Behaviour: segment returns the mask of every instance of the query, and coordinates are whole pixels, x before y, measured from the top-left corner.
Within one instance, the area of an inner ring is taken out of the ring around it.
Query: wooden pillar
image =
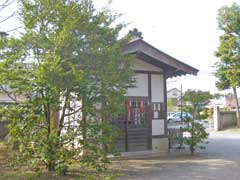
[[[148,77],[148,97],[149,101],[148,110],[148,134],[149,132],[148,137],[148,149],[152,149],[152,113],[153,115],[152,111],[153,113],[152,108],[152,88],[151,75],[149,72]]]
[[[167,123],[168,125],[167,120],[167,85],[166,80],[167,82],[167,77],[165,73],[163,75],[163,83],[164,81],[163,86],[164,86],[163,88],[164,94],[163,92],[164,96],[164,108],[163,112],[164,126],[164,135],[167,136],[168,136],[168,133],[167,128],[168,130]]]
[[[221,130],[220,114],[220,111],[218,106],[216,107],[214,107],[214,115],[213,113],[214,119],[214,130],[217,131]]]

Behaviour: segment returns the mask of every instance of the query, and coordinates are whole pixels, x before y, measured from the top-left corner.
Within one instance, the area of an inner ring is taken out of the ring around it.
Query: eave
[[[136,54],[137,58],[138,58],[145,61],[146,62],[161,68],[164,69],[167,78],[168,78],[189,74],[193,75],[197,75],[197,74],[199,70],[189,65],[184,63],[169,55],[161,51],[148,43],[141,39],[137,39],[130,42],[122,48],[125,53],[134,54]]]

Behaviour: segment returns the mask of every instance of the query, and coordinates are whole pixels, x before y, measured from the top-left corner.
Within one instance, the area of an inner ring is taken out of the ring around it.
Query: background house
[[[181,90],[180,90],[176,88],[173,88],[167,91],[167,104],[168,112],[174,112],[178,111],[179,104],[180,106],[181,104]]]
[[[6,94],[2,93],[0,93],[0,105],[4,105],[13,103],[13,100],[9,98]]]
[[[0,140],[3,140],[7,135],[9,131],[8,130],[7,126],[9,122],[10,121],[1,121],[2,117],[1,117],[2,115],[0,114]],[[0,92],[0,106],[2,106],[13,103],[13,101],[5,94]]]
[[[167,98],[170,99],[179,99],[181,96],[181,90],[177,89],[178,88],[173,88],[167,91]]]
[[[226,108],[228,108],[230,110],[235,110],[236,108],[236,101],[233,94],[231,93],[227,93],[229,94],[225,95],[225,104]],[[238,98],[238,102],[240,102],[240,98]]]

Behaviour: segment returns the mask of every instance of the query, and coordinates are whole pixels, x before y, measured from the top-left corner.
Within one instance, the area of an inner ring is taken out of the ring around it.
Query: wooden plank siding
[[[136,151],[147,150],[149,149],[148,134],[149,136],[148,128],[130,128],[132,129],[128,129],[126,133],[123,133],[123,135],[118,138],[117,141],[116,147],[117,147],[119,151],[127,151],[125,152],[132,151]],[[126,134],[127,134],[127,139],[126,138]],[[126,139],[127,140],[127,144],[126,143]]]

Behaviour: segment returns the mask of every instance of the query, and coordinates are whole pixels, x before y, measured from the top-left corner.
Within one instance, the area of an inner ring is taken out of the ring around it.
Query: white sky
[[[212,74],[213,70],[212,66],[217,60],[214,53],[218,45],[219,31],[217,25],[217,13],[219,8],[224,5],[230,5],[234,2],[238,2],[235,0],[112,0],[111,9],[115,12],[124,14],[123,15],[120,20],[126,23],[130,23],[128,27],[126,28],[125,33],[136,27],[143,33],[144,40],[161,50],[170,55],[200,70],[200,71],[197,77],[191,76],[184,76],[180,78],[174,78],[169,80],[168,89],[175,87],[180,88],[181,83],[183,86],[183,91],[189,88],[194,89],[208,90],[213,92],[217,91],[215,87],[215,79]],[[11,19],[13,21],[0,25],[0,31],[17,27],[16,19]],[[109,0],[94,0],[97,7],[106,6]],[[4,13],[4,15],[11,12],[15,7],[10,7]],[[3,12],[0,12],[0,17],[3,16]],[[5,0],[0,0],[1,3]]]
[[[208,90],[213,92],[217,92],[215,85],[215,79],[212,74],[213,70],[212,66],[218,59],[213,55],[219,43],[218,39],[220,34],[217,23],[217,14],[219,8],[225,5],[229,5],[237,1],[231,0],[140,0],[113,0],[111,6],[112,9],[116,12],[123,13],[123,17],[121,19],[125,22],[131,23],[127,29],[132,29],[135,27],[139,29],[143,34],[144,40],[172,56],[200,70],[200,71],[197,77],[188,75],[180,78],[175,78],[169,79],[168,85],[168,89],[175,87],[180,88],[181,83],[183,86],[183,91],[189,88],[194,89]],[[109,0],[102,0],[97,2],[100,4]]]

